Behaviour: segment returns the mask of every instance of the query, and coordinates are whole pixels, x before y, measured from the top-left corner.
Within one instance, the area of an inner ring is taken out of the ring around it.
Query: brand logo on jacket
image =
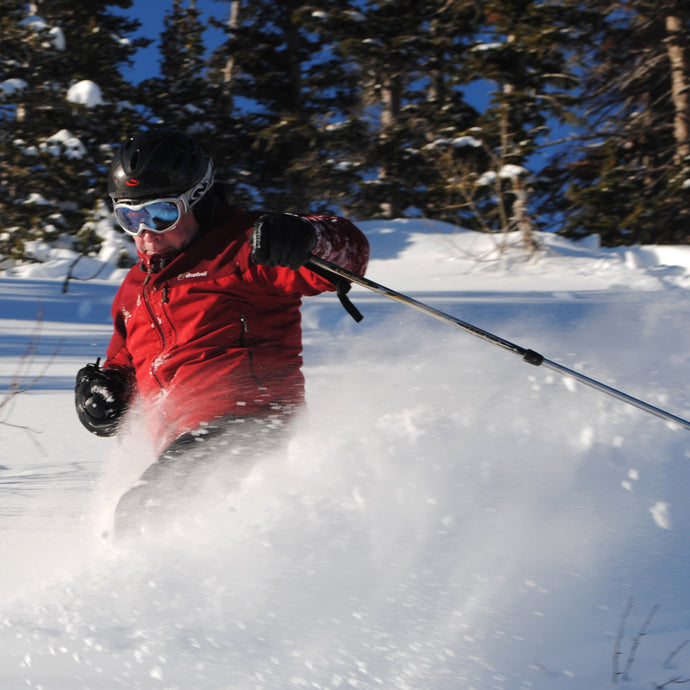
[[[187,279],[206,277],[208,275],[208,271],[202,271],[200,272],[190,272],[178,275],[176,280],[181,281]]]

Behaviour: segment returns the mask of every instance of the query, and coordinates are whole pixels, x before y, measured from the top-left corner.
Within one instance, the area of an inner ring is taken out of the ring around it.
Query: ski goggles
[[[140,203],[135,203],[125,200],[115,201],[113,209],[116,219],[123,230],[130,235],[139,236],[146,231],[162,234],[173,230],[181,220],[204,195],[213,183],[213,168],[210,161],[207,170],[201,181],[187,192],[177,197],[167,197],[146,200]]]

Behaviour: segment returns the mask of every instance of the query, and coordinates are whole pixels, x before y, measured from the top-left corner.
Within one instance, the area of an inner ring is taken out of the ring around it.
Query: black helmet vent
[[[185,163],[187,159],[187,151],[180,149],[175,155],[175,157],[172,163],[172,167],[178,170],[183,168]],[[192,161],[190,159],[190,166],[192,165]]]
[[[138,149],[133,152],[133,153],[130,158],[130,164],[129,166],[133,172],[134,171],[138,168],[139,159],[140,155],[140,150]]]

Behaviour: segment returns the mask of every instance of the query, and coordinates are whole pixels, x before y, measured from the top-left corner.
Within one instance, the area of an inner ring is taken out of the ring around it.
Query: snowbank
[[[66,250],[35,246],[36,263],[7,270],[0,279],[0,382],[7,393],[0,407],[0,559],[0,686],[72,690],[134,688],[177,690],[284,690],[288,688],[428,690],[575,690],[615,686],[635,690],[679,684],[690,678],[690,547],[686,536],[690,521],[690,436],[664,422],[364,290],[352,290],[365,321],[355,325],[331,294],[305,300],[303,325],[309,414],[296,431],[286,454],[259,464],[239,492],[213,493],[156,540],[116,547],[103,540],[116,499],[153,457],[136,413],[120,439],[97,439],[80,427],[73,409],[74,373],[103,354],[110,334],[109,305],[121,277],[106,256],[78,260]],[[539,253],[525,254],[517,237],[493,238],[426,221],[361,222],[373,245],[369,278],[413,294],[459,317],[683,416],[690,415],[687,247],[600,248],[595,238],[577,244],[543,234]],[[93,280],[63,283],[69,269]]]

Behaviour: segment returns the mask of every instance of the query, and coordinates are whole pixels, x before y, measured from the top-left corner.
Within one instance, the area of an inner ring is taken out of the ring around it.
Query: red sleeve
[[[124,314],[121,306],[122,302],[121,297],[123,291],[127,289],[127,279],[125,279],[118,292],[112,304],[112,318],[114,326],[114,331],[106,352],[106,360],[103,365],[103,369],[116,369],[126,376],[129,380],[133,378],[134,372],[131,356],[126,346],[126,334],[124,322]]]

